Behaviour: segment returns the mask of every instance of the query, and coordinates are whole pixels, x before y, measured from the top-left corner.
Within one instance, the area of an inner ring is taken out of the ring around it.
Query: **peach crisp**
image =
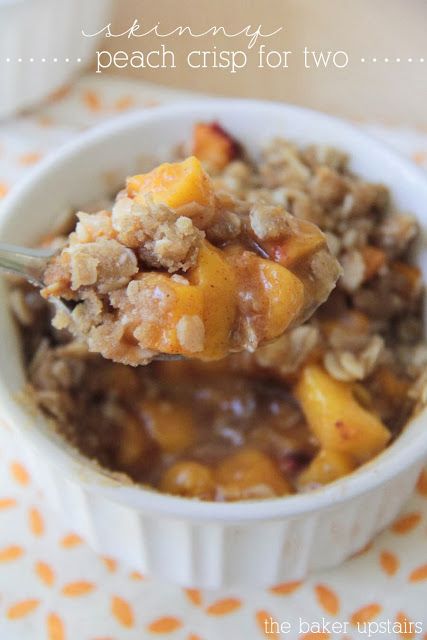
[[[50,263],[45,273],[44,297],[59,296],[75,303],[71,316],[59,312],[53,321],[57,328],[68,328],[78,337],[86,341],[90,350],[114,361],[134,366],[144,364],[161,355],[180,356],[208,361],[222,358],[233,352],[254,351],[261,345],[280,337],[284,332],[306,320],[329,295],[340,273],[338,262],[329,252],[324,234],[313,223],[295,218],[283,206],[267,204],[261,199],[249,204],[217,188],[197,157],[191,156],[180,162],[162,164],[148,173],[128,178],[125,190],[119,193],[112,209],[90,214],[79,212],[77,224],[63,249]],[[214,151],[224,152],[224,134],[214,129]],[[206,133],[201,141],[199,126],[196,147],[203,155],[207,150]]]
[[[61,296],[75,305],[70,318],[57,314],[52,325],[51,308],[28,283],[13,286],[9,299],[21,326],[27,368],[29,396],[70,445],[124,482],[132,481],[185,498],[221,501],[267,499],[310,490],[341,478],[379,455],[400,433],[410,419],[427,401],[427,348],[423,335],[423,287],[421,271],[410,262],[418,224],[409,214],[393,211],[387,187],[365,181],[351,172],[343,152],[317,145],[301,149],[284,139],[273,140],[256,161],[247,159],[243,149],[218,123],[196,125],[189,156],[130,178],[110,209],[91,214],[80,212],[65,233],[53,239],[62,248],[46,270],[44,297]],[[156,361],[164,356],[185,356],[178,361]]]

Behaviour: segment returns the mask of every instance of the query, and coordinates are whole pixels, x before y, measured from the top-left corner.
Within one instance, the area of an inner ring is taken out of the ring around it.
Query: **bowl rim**
[[[4,383],[0,372],[0,414],[37,450],[43,449],[49,462],[74,479],[115,502],[133,509],[194,520],[232,522],[256,521],[297,516],[309,512],[324,510],[373,490],[404,471],[427,456],[427,428],[411,440],[403,442],[400,436],[379,455],[350,474],[332,483],[309,492],[274,498],[229,503],[207,502],[160,493],[153,489],[131,483],[124,484],[86,458],[38,428],[35,420],[10,394]],[[149,125],[150,121],[191,113],[202,119],[204,111],[237,108],[249,110],[284,111],[291,115],[297,113],[337,126],[353,137],[385,154],[404,171],[409,172],[427,195],[427,175],[418,167],[386,144],[340,118],[295,105],[258,100],[227,98],[202,98],[182,101],[144,111],[134,111],[108,120],[84,132],[51,153],[24,177],[4,199],[0,208],[0,237],[3,224],[12,216],[22,197],[55,166],[66,161],[94,143],[107,139],[110,134],[118,134],[136,125]],[[408,422],[405,431],[422,421],[427,414],[426,408]]]

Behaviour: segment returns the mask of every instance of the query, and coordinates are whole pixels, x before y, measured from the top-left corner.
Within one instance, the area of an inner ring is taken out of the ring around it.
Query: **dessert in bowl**
[[[335,564],[366,544],[373,534],[391,521],[416,482],[427,448],[423,419],[421,296],[423,252],[418,253],[418,267],[410,265],[408,255],[418,230],[410,215],[393,213],[383,183],[390,187],[394,210],[412,212],[422,225],[427,184],[416,168],[346,124],[323,115],[283,105],[228,100],[200,102],[131,115],[94,130],[41,166],[6,204],[0,229],[2,239],[28,245],[43,237],[63,210],[77,210],[109,193],[105,176],[116,172],[118,190],[126,176],[142,172],[141,153],[152,157],[151,166],[170,159],[176,146],[190,139],[195,123],[216,121],[246,148],[247,156],[229,158],[223,167],[209,167],[216,187],[250,208],[284,206],[298,217],[320,225],[345,271],[329,301],[305,325],[289,330],[280,342],[212,363],[155,363],[135,369],[80,352],[76,344],[57,337],[46,343],[47,323],[32,324],[27,349],[35,351],[29,374],[38,404],[51,416],[67,407],[68,414],[57,433],[43,415],[26,412],[13,395],[25,385],[18,337],[8,339],[3,361],[1,391],[5,417],[15,423],[47,494],[65,511],[72,523],[100,551],[121,557],[140,568],[186,584],[213,586],[226,583],[265,584],[302,577],[307,571]],[[3,310],[2,328],[13,336],[13,319]],[[12,297],[25,316],[27,294],[22,292]],[[272,253],[285,261],[294,253],[281,251],[273,244]],[[24,226],[18,222],[29,211],[41,212]],[[343,153],[326,151],[324,146],[341,148],[350,157],[348,169]],[[261,158],[262,149],[278,136],[292,142],[276,141]],[[35,343],[42,335],[45,341],[41,349]]]

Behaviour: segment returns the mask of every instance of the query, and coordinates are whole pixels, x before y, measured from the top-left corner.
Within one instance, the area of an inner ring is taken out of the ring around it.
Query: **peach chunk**
[[[149,438],[145,432],[141,423],[134,417],[127,415],[121,422],[121,436],[118,443],[117,452],[117,461],[121,468],[129,468],[146,459],[150,452],[150,445]]]
[[[207,165],[210,169],[220,171],[235,158],[236,158],[239,152],[239,144],[217,123],[197,123],[194,129],[193,150],[194,155]]]
[[[258,243],[271,259],[285,267],[290,268],[298,266],[300,262],[307,259],[323,247],[326,246],[326,240],[324,235],[317,226],[307,221],[294,219],[295,228],[292,233],[279,241],[274,239],[268,240],[258,240]]]
[[[298,477],[298,484],[301,488],[306,486],[321,485],[327,484],[336,480],[350,473],[356,466],[354,461],[349,454],[337,451],[333,451],[325,449],[321,449],[308,466]]]
[[[271,340],[280,336],[287,329],[300,313],[304,304],[304,287],[300,279],[298,278],[287,269],[279,264],[264,259],[258,258],[258,270],[260,282],[264,293],[268,301],[266,319],[264,340]]]
[[[137,283],[144,291],[146,300],[151,300],[150,316],[135,331],[134,335],[146,348],[166,354],[179,354],[204,360],[218,359],[226,356],[229,351],[231,330],[236,314],[236,279],[232,268],[225,259],[223,253],[208,242],[203,240],[196,265],[187,272],[185,278],[179,278],[162,273],[150,272],[140,274]]]
[[[374,413],[362,407],[354,397],[352,384],[337,381],[333,378],[319,365],[311,364],[305,367],[295,388],[295,394],[301,406],[310,427],[318,439],[322,447],[329,450],[347,453],[360,463],[368,460],[385,448],[390,438],[390,432]]]
[[[258,450],[246,448],[229,455],[216,469],[215,477],[219,487],[219,491],[227,500],[237,500],[285,495],[291,492],[290,486],[280,472],[275,462],[266,454]]]
[[[279,337],[301,313],[304,303],[304,287],[301,280],[286,268],[270,260],[262,258],[251,252],[243,250],[236,246],[231,246],[224,251],[236,274],[239,296],[240,312],[245,316],[259,338],[259,342],[265,342]]]
[[[167,469],[161,478],[160,487],[161,491],[175,495],[190,498],[196,498],[208,500],[214,499],[215,487],[214,477],[211,470],[206,466],[198,462],[185,460],[177,462]]]
[[[152,301],[151,308],[152,319],[148,318],[135,332],[135,336],[146,348],[168,354],[174,354],[181,353],[190,357],[196,352],[201,351],[204,345],[204,331],[201,320],[204,310],[203,294],[201,289],[178,281],[168,274],[152,272],[140,274],[137,284],[145,291],[145,299]],[[191,344],[184,340],[180,332],[180,328],[185,321],[192,323],[195,318],[199,329],[197,337],[194,329]]]
[[[149,194],[155,203],[162,203],[173,209],[179,209],[188,205],[210,210],[214,215],[214,190],[211,180],[196,157],[191,156],[181,162],[173,163],[163,163],[148,173],[133,176],[127,179],[127,192],[129,197],[133,197],[137,200],[143,200]],[[206,215],[206,224],[210,223],[210,217]],[[185,211],[186,216],[193,217],[189,211]]]
[[[139,408],[145,424],[150,435],[163,451],[168,453],[175,454],[180,453],[195,442],[197,435],[192,413],[191,409],[176,403],[171,403],[166,401],[152,400],[146,400],[140,403]]]
[[[203,352],[197,355],[201,360],[218,359],[227,355],[229,351],[231,330],[236,316],[237,308],[236,278],[232,267],[227,261],[222,251],[216,248],[207,241],[203,241],[199,254],[197,264],[187,272],[187,277],[190,282],[201,294],[203,303],[202,318],[205,328],[205,342]]]

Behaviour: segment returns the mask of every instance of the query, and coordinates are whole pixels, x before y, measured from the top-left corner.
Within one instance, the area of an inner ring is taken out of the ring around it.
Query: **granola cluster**
[[[166,303],[167,292],[153,301],[153,287],[147,287],[140,267],[164,269],[170,273],[184,272],[194,265],[204,233],[195,226],[191,218],[179,214],[162,204],[154,204],[149,198],[143,203],[137,203],[132,199],[120,194],[111,210],[92,213],[78,212],[75,231],[70,234],[65,248],[49,265],[45,274],[45,289],[41,292],[46,298],[53,295],[78,302],[69,317],[59,311],[53,321],[55,328],[71,330],[77,337],[87,341],[90,350],[100,353],[106,358],[132,365],[148,363],[155,354],[144,346],[144,332],[162,315],[162,302]],[[195,332],[191,347],[202,348],[204,327],[200,318],[195,317],[179,326],[179,335],[188,342],[189,325]],[[185,283],[185,277],[176,275],[177,280]]]

